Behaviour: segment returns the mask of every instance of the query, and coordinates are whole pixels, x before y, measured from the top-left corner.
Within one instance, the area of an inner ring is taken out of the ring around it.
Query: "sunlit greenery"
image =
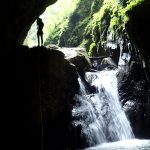
[[[127,1],[127,5],[123,10],[122,8],[122,13],[125,17],[124,18],[124,22],[125,22],[129,21],[129,17],[127,16],[126,12],[130,11],[135,7],[138,5],[139,5],[143,2],[145,1],[143,0],[129,0]]]
[[[48,7],[44,13],[39,17],[42,18],[42,19],[44,23],[44,30],[43,28],[44,36],[43,34],[44,41],[46,40],[51,33],[52,32],[55,30],[60,23],[63,27],[67,25],[67,19],[71,13],[75,9],[77,4],[79,0],[58,0],[56,3]],[[24,43],[24,44],[29,46],[33,46],[37,45],[36,28],[36,21],[32,26]],[[57,32],[62,32],[61,29]],[[64,21],[65,19],[65,23]],[[63,21],[63,25],[62,23]]]
[[[84,40],[83,34],[87,25],[91,18],[90,19],[91,12],[91,8],[93,1],[94,0],[80,0],[77,6],[77,7],[69,17],[67,21],[65,20],[63,20],[62,24],[64,24],[64,22],[69,22],[64,27],[60,25],[59,24],[53,32],[53,34],[50,34],[48,40],[47,38],[46,44],[52,41],[56,44],[57,44],[58,42],[59,46],[65,47],[63,46],[71,47],[75,47],[81,45],[82,40]],[[61,29],[63,31],[59,33],[57,31]]]
[[[110,30],[114,35],[113,34],[114,38],[119,32],[125,28],[125,24],[129,21],[129,18],[127,14],[128,11],[132,11],[132,9],[138,5],[139,5],[145,0],[127,0],[125,5],[124,6],[117,0],[103,0],[103,4],[102,5],[97,12],[93,14],[93,18],[91,19],[90,23],[88,23],[86,31],[90,32],[91,39],[89,47],[87,47],[88,53],[91,57],[92,55],[93,51],[97,50],[99,47],[103,45],[103,48],[106,47],[107,41],[107,31]],[[86,33],[85,34],[86,36]]]
[[[70,0],[66,1],[62,0],[58,0],[58,2],[51,6],[46,9],[45,13],[41,17],[45,23],[44,30],[44,37],[45,45],[54,44],[61,46],[69,46],[67,47],[76,46],[85,47],[90,57],[91,56],[96,54],[101,55],[105,55],[109,54],[106,52],[107,42],[108,31],[112,33],[113,40],[117,40],[116,39],[121,31],[125,29],[125,25],[130,19],[126,12],[131,11],[137,6],[141,4],[145,0],[127,0],[122,2],[119,0]],[[37,44],[36,32],[36,24],[34,24],[29,32],[29,34],[26,40],[26,43],[31,46]]]
[[[91,56],[92,56],[93,52],[93,50],[96,46],[95,42],[94,44],[93,42],[90,46],[89,50],[88,51],[88,55]]]

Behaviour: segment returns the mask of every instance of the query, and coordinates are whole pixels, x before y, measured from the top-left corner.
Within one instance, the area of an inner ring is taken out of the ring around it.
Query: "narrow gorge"
[[[150,26],[150,0],[73,0],[68,1],[58,0],[21,0],[23,1],[13,0],[15,1],[4,2],[3,5],[7,9],[7,13],[1,12],[1,17],[3,20],[1,31],[2,35],[1,46],[2,57],[1,78],[2,91],[1,98],[3,105],[2,123],[4,134],[3,138],[6,142],[6,147],[11,145],[20,150],[90,150],[150,150],[150,48],[149,44]],[[42,46],[38,46],[37,41],[37,17],[43,18],[44,26],[44,42]]]

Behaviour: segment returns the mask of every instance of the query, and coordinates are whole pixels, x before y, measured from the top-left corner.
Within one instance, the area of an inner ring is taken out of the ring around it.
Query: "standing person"
[[[42,45],[41,46],[44,44],[43,43],[43,31],[44,23],[43,23],[41,18],[38,17],[37,20],[37,34],[38,42],[38,46]],[[41,39],[41,43],[40,41]]]

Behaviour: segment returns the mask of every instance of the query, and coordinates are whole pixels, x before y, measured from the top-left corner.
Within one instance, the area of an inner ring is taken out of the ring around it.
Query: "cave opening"
[[[43,33],[44,46],[51,44],[59,45],[58,44],[57,42],[49,41],[48,38],[53,35],[53,32],[57,26],[60,26],[58,30],[59,30],[60,35],[63,29],[64,28],[68,26],[67,22],[68,24],[69,17],[75,9],[76,8],[79,1],[80,0],[73,0],[67,1],[59,0],[54,3],[54,4],[47,7],[44,13],[40,15],[40,17],[43,21],[44,25],[43,31],[44,35]],[[37,46],[37,28],[36,19],[35,21],[32,25],[27,35],[25,40],[24,41],[23,45],[26,45],[30,47]]]

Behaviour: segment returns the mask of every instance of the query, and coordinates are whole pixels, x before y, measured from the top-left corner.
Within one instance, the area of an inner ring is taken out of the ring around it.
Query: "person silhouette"
[[[37,20],[37,34],[38,42],[38,46],[42,45],[41,46],[44,44],[43,43],[43,32],[44,22],[43,24],[42,19],[38,17]],[[40,41],[41,41],[41,42],[40,43]]]

